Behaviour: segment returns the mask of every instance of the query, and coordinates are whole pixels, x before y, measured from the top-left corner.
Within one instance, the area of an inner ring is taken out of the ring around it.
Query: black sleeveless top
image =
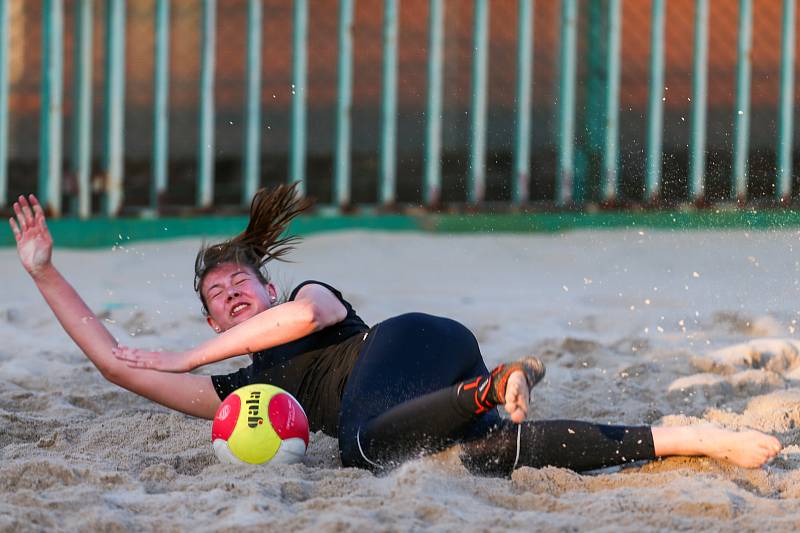
[[[342,321],[297,340],[253,354],[253,364],[228,375],[215,375],[211,378],[215,390],[221,399],[226,398],[230,393],[243,386],[260,383],[274,385],[287,391],[299,401],[308,416],[311,431],[320,430],[332,436],[337,436],[342,392],[360,351],[368,327],[338,290],[322,282],[308,280],[297,286],[290,295],[289,301],[294,300],[302,287],[309,284],[318,284],[330,290],[345,307],[347,314]]]

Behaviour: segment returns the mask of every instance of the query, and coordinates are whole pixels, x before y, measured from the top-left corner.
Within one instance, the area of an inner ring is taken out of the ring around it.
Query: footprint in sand
[[[701,372],[714,375],[721,376],[730,381],[741,378],[731,378],[752,370],[759,370],[773,373],[785,381],[800,381],[800,341],[793,339],[756,339],[751,341],[731,346],[692,358],[692,365]],[[751,371],[748,375],[755,376]]]
[[[797,386],[800,379],[800,341],[793,339],[765,338],[734,345],[693,358],[692,363],[699,373],[674,380],[668,387],[668,395],[693,395],[706,397],[703,419],[734,429],[752,428],[779,435],[785,447],[800,442],[800,390]]]
[[[668,388],[669,392],[682,391],[690,389],[703,389],[707,393],[747,395],[758,394],[785,387],[792,382],[800,381],[800,341],[789,339],[765,338],[734,345],[692,358],[691,363],[700,373],[680,378],[672,382]]]
[[[775,335],[780,335],[785,330],[781,324],[775,317],[769,316],[750,317],[736,312],[718,312],[713,314],[711,321],[710,327],[722,329],[734,334],[740,334],[755,337],[767,337]]]
[[[692,358],[691,363],[700,373],[677,379],[669,386],[670,390],[692,387],[716,387],[725,382],[735,388],[747,388],[750,383],[758,388],[769,387],[783,387],[787,382],[800,381],[800,341],[793,339],[756,339],[751,341],[731,346]]]
[[[720,373],[731,373],[745,368],[762,369],[778,373],[789,380],[800,380],[800,341],[794,339],[768,338],[762,338],[716,350],[706,355],[705,359],[720,370]]]

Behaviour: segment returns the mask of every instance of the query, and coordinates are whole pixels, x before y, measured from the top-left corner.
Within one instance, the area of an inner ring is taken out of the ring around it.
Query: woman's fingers
[[[160,354],[137,349],[121,346],[116,348],[112,348],[112,354],[120,360],[126,363],[129,367],[136,368],[158,369],[158,359]]]
[[[33,212],[30,205],[28,201],[25,197],[21,195],[19,199],[22,208],[22,212],[25,218],[25,223],[26,221],[27,226],[33,226],[35,221]]]
[[[24,214],[23,214],[21,205],[20,205],[19,201],[13,204],[13,209],[15,213],[20,228],[23,233],[27,230],[27,225]],[[20,196],[20,199],[24,198]]]
[[[22,236],[20,229],[17,223],[13,217],[9,219],[9,223],[10,225],[15,238],[18,242],[21,240]]]
[[[35,195],[31,194],[27,199],[21,194],[13,205],[13,209],[17,219],[10,219],[15,236],[19,240],[30,230],[37,227],[47,230],[46,218],[42,207]]]
[[[31,194],[29,196],[30,203],[33,209],[34,215],[34,222],[39,225],[46,227],[46,221],[43,209],[35,195]]]
[[[126,349],[118,350],[112,349],[112,353],[119,359],[124,362],[130,367],[135,368],[148,368],[149,366],[147,361],[142,359],[138,353],[138,350]]]
[[[117,358],[126,362],[134,362],[138,360],[136,350],[122,346],[112,348],[112,354]]]
[[[135,358],[136,354],[138,350],[123,346],[120,346],[112,348],[112,352],[117,358],[124,359]]]

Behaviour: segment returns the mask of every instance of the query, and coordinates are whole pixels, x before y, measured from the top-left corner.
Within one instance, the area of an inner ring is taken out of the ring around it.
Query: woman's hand
[[[47,226],[43,210],[35,196],[29,195],[30,203],[23,195],[12,205],[17,219],[10,218],[9,222],[17,243],[17,249],[22,265],[31,276],[35,278],[47,269],[51,264],[53,241]]]
[[[178,373],[187,372],[193,369],[198,365],[193,364],[191,360],[191,353],[183,351],[176,352],[164,351],[150,351],[131,348],[120,345],[112,349],[112,354],[118,359],[124,362],[131,368],[136,368],[157,370],[165,372],[173,372]]]

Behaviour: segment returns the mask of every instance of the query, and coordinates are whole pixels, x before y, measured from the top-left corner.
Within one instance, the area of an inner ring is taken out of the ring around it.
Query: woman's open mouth
[[[242,313],[243,311],[249,307],[249,304],[245,303],[241,303],[234,306],[231,311],[230,314],[231,317],[235,317]]]

